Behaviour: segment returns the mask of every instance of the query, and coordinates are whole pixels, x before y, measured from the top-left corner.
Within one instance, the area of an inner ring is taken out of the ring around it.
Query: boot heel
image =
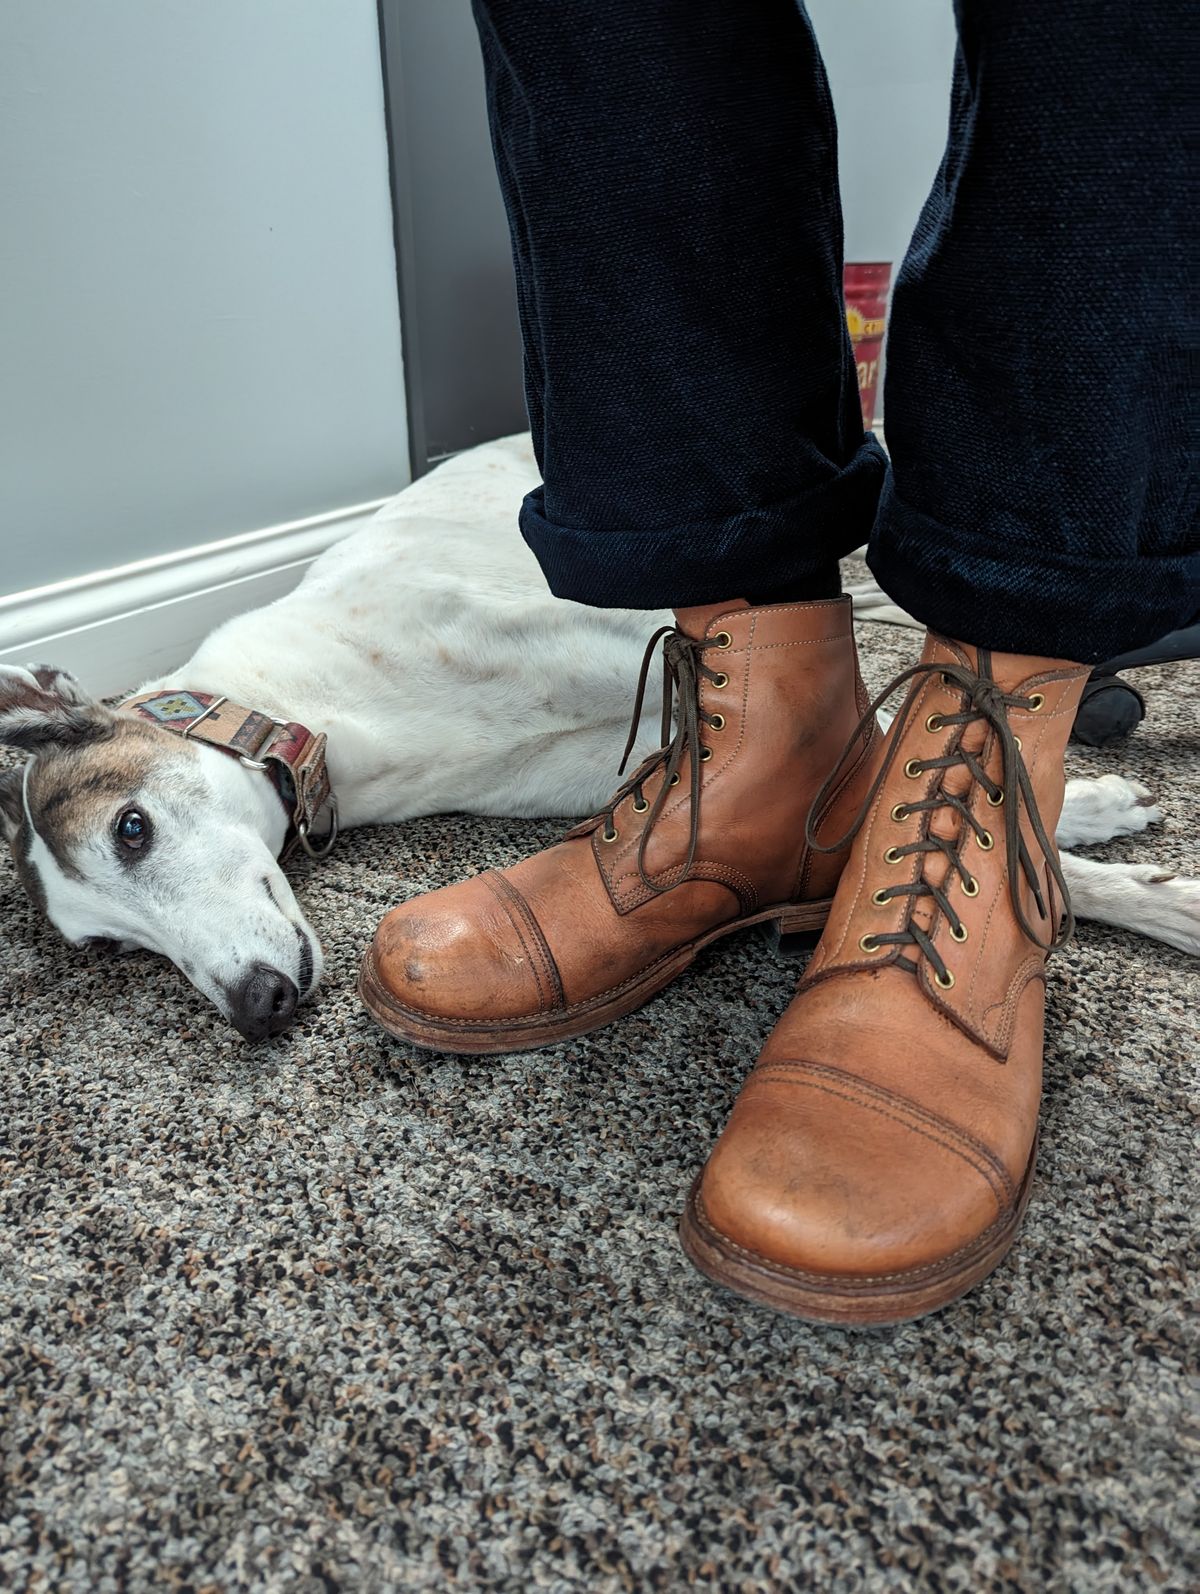
[[[794,960],[807,957],[816,945],[832,905],[832,899],[789,905],[776,918],[763,923],[761,930],[775,955],[785,960]]]

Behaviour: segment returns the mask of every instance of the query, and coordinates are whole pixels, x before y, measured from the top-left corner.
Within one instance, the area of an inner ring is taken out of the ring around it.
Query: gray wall
[[[0,591],[12,591],[383,495],[408,478],[408,448],[375,7],[371,0],[111,0],[0,0],[0,528],[7,556]],[[416,366],[414,417],[422,459],[521,424],[520,375],[508,245],[487,142],[482,83],[468,0],[384,0],[404,28],[399,55],[391,55],[401,231],[411,242],[407,306]],[[943,145],[953,33],[951,0],[809,0],[839,106],[848,259],[900,259]]]
[[[898,267],[939,162],[945,142],[955,33],[951,0],[808,0],[808,8],[827,66],[837,113],[847,261],[891,261]]]
[[[376,15],[372,0],[1,0],[0,31],[0,526],[6,555],[0,590],[12,591],[379,496],[402,486],[408,475],[408,449]]]

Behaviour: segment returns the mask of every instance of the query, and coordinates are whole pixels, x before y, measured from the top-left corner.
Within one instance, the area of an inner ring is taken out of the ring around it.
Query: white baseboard
[[[49,663],[69,671],[97,696],[118,693],[183,661],[215,626],[234,615],[273,601],[297,585],[308,565],[328,546],[363,526],[387,500],[383,499],[152,558],[0,598],[0,664]]]

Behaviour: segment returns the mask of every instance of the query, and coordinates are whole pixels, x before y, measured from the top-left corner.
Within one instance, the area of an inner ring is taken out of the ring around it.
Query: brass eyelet
[[[711,716],[708,722],[711,729],[717,731],[724,730],[726,723],[725,717],[719,713]]]
[[[985,830],[980,834],[976,838],[981,849],[985,851],[991,851],[994,845],[994,838],[990,832]]]
[[[679,784],[680,780],[680,775],[677,770],[671,777],[668,783],[668,787],[673,787]]]
[[[967,882],[963,882],[962,887],[963,894],[969,898],[975,898],[979,893],[979,882],[973,878]]]
[[[897,848],[890,847],[883,853],[883,861],[891,866],[901,861],[903,856]]]
[[[860,938],[859,945],[860,949],[866,953],[872,953],[881,950],[880,945],[875,936],[868,934]]]
[[[952,939],[957,943],[961,944],[966,942],[968,938],[968,931],[966,925],[959,924],[958,929],[951,928],[950,933]]]
[[[615,843],[619,838],[619,832],[615,827],[610,835],[602,831],[600,837],[601,841],[607,844]]]
[[[716,634],[713,640],[713,645],[717,648],[723,650],[727,649],[732,646],[733,639],[731,633],[724,630]]]
[[[942,685],[948,687],[953,688],[956,684],[953,679],[947,673],[943,671],[940,676]]]
[[[942,717],[935,713],[928,716],[925,723],[926,729],[932,732],[939,731],[943,726]]]
[[[996,796],[988,795],[987,800],[988,804],[993,807],[998,807],[1002,805],[1004,801],[1004,794],[1001,790]]]
[[[905,804],[895,804],[891,810],[891,819],[896,822],[901,822],[908,817],[909,810]]]
[[[1014,742],[1018,751],[1022,751],[1022,742],[1020,737],[1014,735]]]
[[[888,894],[887,888],[882,888],[872,894],[872,902],[878,906],[885,906],[891,900]]]
[[[935,974],[934,979],[934,983],[940,988],[944,990],[949,990],[955,985],[955,978],[952,972],[948,968],[945,972],[945,979],[940,975]]]
[[[920,760],[915,759],[911,759],[904,765],[904,772],[905,776],[911,779],[918,778],[923,771],[920,766]]]
[[[713,756],[713,752],[712,748],[705,746],[700,751],[700,762],[708,762]]]
[[[724,689],[729,683],[729,676],[724,672],[718,672],[711,683],[714,689]]]
[[[633,812],[640,814],[644,813],[649,809],[650,805],[648,801],[643,800],[639,802],[635,799],[632,805]]]
[[[1031,694],[1027,704],[1028,712],[1037,714],[1044,705],[1045,701],[1045,695],[1039,692]]]

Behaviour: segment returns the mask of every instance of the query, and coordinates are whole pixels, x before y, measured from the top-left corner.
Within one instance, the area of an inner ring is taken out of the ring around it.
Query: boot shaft
[[[810,857],[803,834],[811,801],[857,729],[865,701],[853,635],[849,598],[772,606],[724,605],[678,612],[679,631],[702,646],[696,671],[697,745],[687,747],[673,774],[665,761],[614,811],[612,827],[591,822],[596,860],[617,910],[625,913],[683,877],[695,806],[696,842],[688,878],[720,880],[735,887],[745,909],[780,898],[780,882],[786,882],[785,900],[831,894],[842,860]],[[861,800],[875,737],[868,725],[834,804],[835,809]],[[693,760],[697,760],[698,801],[692,805]],[[659,813],[653,811],[665,780],[669,787]],[[654,818],[644,845],[645,824]]]

